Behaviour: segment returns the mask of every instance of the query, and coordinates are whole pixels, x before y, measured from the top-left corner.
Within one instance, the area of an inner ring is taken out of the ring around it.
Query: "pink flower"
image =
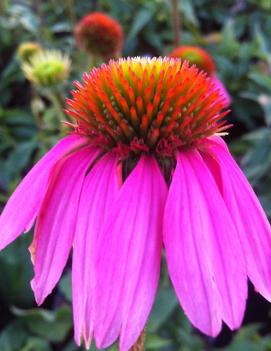
[[[187,45],[183,45],[174,49],[169,55],[170,57],[179,58],[183,60],[188,60],[191,64],[195,64],[199,68],[205,71],[213,79],[213,83],[217,86],[215,87],[220,90],[220,93],[224,96],[226,103],[227,108],[231,105],[231,98],[227,90],[223,84],[217,76],[216,71],[216,66],[214,61],[210,54],[207,51],[200,47]]]
[[[231,156],[219,133],[228,127],[223,120],[225,101],[209,77],[195,67],[174,59],[160,59],[136,58],[113,61],[84,75],[82,83],[77,82],[72,99],[68,100],[68,113],[75,118],[72,134],[64,138],[36,164],[13,193],[0,218],[0,244],[1,250],[22,233],[30,229],[35,220],[35,231],[31,251],[35,274],[32,284],[37,303],[41,304],[57,283],[67,262],[71,249],[73,253],[72,278],[75,339],[79,345],[83,338],[87,347],[94,338],[98,348],[107,347],[119,338],[120,350],[127,351],[136,341],[147,321],[156,293],[159,278],[162,252],[164,245],[170,277],[181,305],[193,325],[210,336],[217,336],[223,321],[232,329],[238,328],[242,322],[247,296],[247,277],[252,281],[257,291],[271,301],[271,230],[262,208],[247,180]]]

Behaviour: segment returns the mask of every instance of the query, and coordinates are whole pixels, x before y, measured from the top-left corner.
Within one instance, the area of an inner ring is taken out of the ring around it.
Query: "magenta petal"
[[[216,75],[212,75],[212,80],[217,90],[218,89],[220,92],[221,96],[223,96],[225,103],[225,108],[229,107],[231,104],[231,98],[226,88],[219,78]]]
[[[18,186],[7,203],[0,217],[0,249],[2,249],[22,233],[30,229],[39,210],[47,189],[48,187],[48,181],[52,168],[56,162],[73,149],[85,143],[85,138],[84,138],[73,135],[63,139],[44,156],[30,171]]]
[[[189,151],[178,154],[177,164],[170,187],[164,218],[164,240],[169,273],[181,304],[188,317],[197,328],[208,335],[215,336],[220,332],[222,319],[232,328],[237,328],[241,323],[244,311],[247,291],[246,274],[240,244],[235,228],[215,182],[199,153],[195,151]]]
[[[75,330],[75,340],[79,346],[83,337],[88,348],[90,346],[93,330],[93,309],[95,286],[94,256],[97,242],[99,236],[103,229],[105,220],[115,198],[119,187],[118,183],[116,157],[109,153],[100,160],[96,164],[85,179],[80,200],[79,209],[80,217],[77,222],[73,250],[72,282],[73,290],[73,310]]]
[[[226,145],[221,138],[212,138],[205,146],[204,151],[207,155],[203,155],[209,167],[212,171],[215,177],[221,184],[221,190],[225,202],[230,212],[238,231],[246,259],[248,275],[258,292],[262,294],[265,298],[271,301],[271,227],[257,198],[246,178],[230,154]]]
[[[127,351],[134,344],[144,327],[154,299],[157,288],[159,276],[162,246],[162,239],[161,226],[163,209],[166,195],[166,185],[156,161],[152,157],[142,156],[137,165],[122,186],[113,207],[106,225],[106,229],[100,237],[97,253],[97,263],[96,267],[97,279],[94,332],[97,347],[106,347],[113,343],[120,334],[120,351]]]
[[[32,287],[34,291],[37,303],[41,304],[57,283],[61,275],[68,258],[74,235],[77,218],[79,199],[85,174],[93,159],[97,156],[97,152],[88,147],[82,149],[62,160],[56,165],[52,179],[38,215],[33,242],[30,249],[34,257],[34,266],[35,276],[32,282]]]

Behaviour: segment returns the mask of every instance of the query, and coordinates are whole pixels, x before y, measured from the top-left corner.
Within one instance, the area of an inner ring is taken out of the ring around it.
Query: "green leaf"
[[[0,253],[0,264],[1,268],[0,281],[0,296],[2,301],[9,305],[14,304],[27,307],[33,305],[34,301],[33,294],[30,285],[30,281],[33,275],[33,270],[29,255],[28,248],[31,238],[29,235],[23,235],[1,252]]]
[[[260,86],[266,89],[271,92],[271,76],[266,75],[265,73],[257,72],[252,72],[249,74],[249,78],[255,82]]]
[[[265,59],[270,63],[271,63],[271,59],[270,54],[268,49],[268,45],[269,37],[265,36],[262,31],[258,23],[256,23],[254,27],[254,42],[252,43],[254,47],[254,52],[255,56],[260,58]]]
[[[69,344],[65,346],[67,347],[63,348],[63,350],[61,351],[75,351],[84,350],[83,346],[82,348],[81,346],[80,348],[72,341],[68,343]]]
[[[24,347],[19,350],[22,351],[52,351],[52,349],[47,341],[39,338],[33,337],[29,337]]]
[[[10,153],[8,158],[5,164],[6,171],[7,171],[11,180],[16,174],[18,175],[24,170],[26,169],[28,164],[30,163],[31,157],[34,151],[37,147],[37,141],[35,140],[31,140],[29,141],[20,143],[14,151]]]
[[[263,108],[264,112],[264,116],[266,123],[267,126],[271,126],[271,96],[266,94],[260,94],[258,97],[258,101],[262,108]]]
[[[241,95],[244,97],[257,101],[262,108],[264,113],[264,118],[267,126],[271,126],[271,99],[270,95],[263,93],[258,94],[247,92],[246,92]]]
[[[64,340],[71,329],[73,324],[72,321],[72,316],[70,307],[66,305],[63,305],[53,312],[39,308],[40,309],[34,309],[24,310],[13,307],[12,310],[14,314],[18,317],[30,332],[41,337],[43,337],[47,340],[54,342],[59,342]]]
[[[19,351],[23,345],[27,337],[27,335],[20,321],[15,321],[3,329],[0,334],[0,350],[3,351]]]
[[[171,287],[172,286],[170,286],[166,288],[160,287],[160,288],[157,295],[152,311],[147,325],[148,331],[153,332],[158,330],[161,326],[167,319],[178,305],[178,301],[177,300],[176,295]]]
[[[226,57],[235,57],[239,51],[240,45],[238,41],[236,39],[235,29],[235,25],[233,20],[229,19],[226,23],[222,31],[222,35],[223,39],[221,43],[220,48],[222,52],[226,54]]]
[[[264,340],[260,338],[257,332],[258,328],[258,325],[250,325],[252,326],[247,326],[242,328],[236,335],[231,345],[221,349],[214,349],[217,351],[267,351],[264,344],[265,344]]]
[[[261,178],[265,175],[270,174],[271,164],[271,137],[270,132],[267,127],[266,130],[262,130],[261,137],[253,143],[254,144],[248,151],[242,160],[242,166],[244,169],[247,176],[253,183]]]
[[[196,15],[193,3],[189,0],[179,0],[180,5],[179,7],[183,15],[183,16],[185,22],[189,22],[195,26],[195,27],[199,27],[199,22],[196,16]]]
[[[266,194],[265,194],[262,196],[260,196],[260,201],[268,217],[271,217],[271,192],[270,192]],[[270,183],[269,189],[271,189],[271,185]]]
[[[30,7],[19,4],[15,4],[11,6],[10,5],[9,11],[14,23],[21,24],[26,30],[35,34],[38,32],[39,26],[39,20],[37,16],[32,11]]]
[[[152,334],[150,335],[147,334],[146,341],[146,350],[154,350],[156,351],[164,347],[169,347],[171,344],[171,340],[167,339],[163,339],[163,338],[157,335]]]
[[[71,273],[69,272],[62,277],[60,282],[59,284],[59,288],[61,292],[67,300],[67,301],[71,302],[72,300],[72,292],[71,285],[72,287],[71,277]]]
[[[143,8],[142,9],[138,11],[134,18],[131,28],[126,40],[128,41],[133,39],[144,27],[151,19],[152,18],[152,14],[149,9]]]

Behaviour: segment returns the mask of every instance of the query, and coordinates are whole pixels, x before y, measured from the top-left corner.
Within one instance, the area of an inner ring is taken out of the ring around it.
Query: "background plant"
[[[3,0],[0,5],[0,198],[2,206],[20,179],[39,157],[65,132],[58,121],[64,104],[64,97],[69,95],[74,79],[80,79],[82,72],[89,69],[90,63],[87,55],[77,49],[73,35],[75,24],[90,11],[104,11],[120,22],[125,34],[124,56],[145,55],[166,55],[173,47],[174,37],[171,17],[172,9],[170,0],[102,0],[98,1],[70,0],[65,1]],[[230,92],[233,102],[229,119],[234,125],[227,138],[235,155],[258,193],[267,212],[271,216],[271,4],[270,0],[226,0],[222,2],[211,0],[181,0],[179,4],[182,26],[181,43],[202,46],[212,54],[217,65],[218,73]],[[0,351],[45,351],[52,350],[73,351],[78,350],[72,340],[72,318],[70,306],[70,274],[68,266],[65,275],[58,287],[45,303],[42,309],[37,309],[28,283],[33,275],[29,256],[25,249],[29,244],[31,234],[27,234],[0,254],[1,273],[0,278]],[[166,277],[166,272],[162,272],[159,294],[147,327],[147,350],[177,351],[218,350],[232,351],[249,350],[266,351],[271,350],[271,333],[270,304],[264,301],[251,289],[245,319],[245,324],[239,332],[234,334],[225,328],[220,336],[213,340],[203,337],[192,329],[179,307]],[[24,78],[17,52],[18,45],[27,41],[38,42],[44,49],[59,50],[71,58],[71,71],[67,81],[50,92],[53,96],[35,87]]]

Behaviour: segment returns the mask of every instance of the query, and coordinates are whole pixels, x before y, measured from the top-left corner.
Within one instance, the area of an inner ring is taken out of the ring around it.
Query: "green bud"
[[[51,50],[44,50],[31,57],[29,63],[25,63],[22,67],[26,78],[33,83],[39,86],[44,87],[49,87],[57,85],[62,83],[66,80],[69,75],[70,69],[70,61],[68,57],[59,51]]]

